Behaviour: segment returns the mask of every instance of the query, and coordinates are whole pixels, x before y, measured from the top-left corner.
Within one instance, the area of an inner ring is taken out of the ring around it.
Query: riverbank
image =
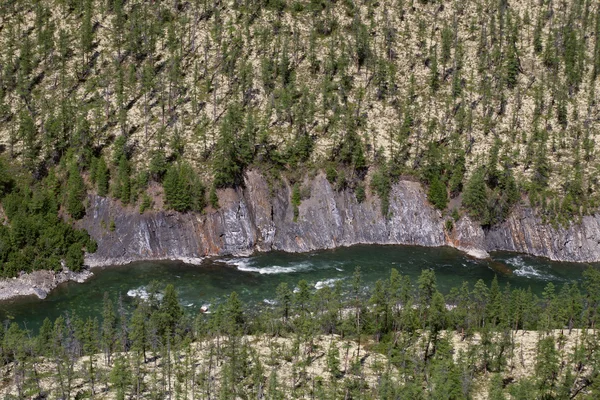
[[[519,204],[504,223],[485,229],[465,215],[456,221],[436,210],[429,203],[424,189],[418,182],[401,181],[392,186],[388,216],[382,216],[380,199],[367,189],[364,201],[358,201],[354,193],[348,190],[335,190],[322,173],[301,182],[303,198],[298,208],[298,217],[294,220],[294,206],[291,202],[291,186],[282,180],[275,188],[258,171],[248,171],[243,188],[218,190],[219,209],[209,209],[201,214],[156,210],[145,211],[142,215],[136,207],[124,207],[119,201],[94,195],[89,196],[86,215],[76,227],[86,229],[98,244],[97,252],[85,256],[85,266],[92,267],[129,264],[136,261],[175,260],[198,265],[207,257],[241,256],[274,251],[301,253],[363,244],[406,245],[433,247],[451,246],[475,258],[486,259],[491,251],[502,250],[543,257],[556,261],[579,262],[600,262],[600,215],[584,217],[579,224],[572,224],[568,227],[555,227],[543,223],[530,208]],[[66,281],[84,281],[90,276],[69,275],[38,271],[20,278],[0,280],[0,300],[25,295],[36,295],[42,299],[55,287]]]
[[[236,189],[217,190],[219,209],[207,208],[203,214],[170,212],[156,203],[157,210],[150,210],[140,214],[136,207],[124,206],[118,201],[93,195],[89,195],[87,215],[78,223],[78,227],[86,229],[98,243],[98,251],[86,257],[86,265],[122,265],[133,261],[171,259],[199,259],[212,256],[247,256],[256,252],[280,251],[298,253],[329,249],[360,244],[409,245],[433,247],[448,246],[456,248],[476,258],[487,258],[492,251],[511,251],[547,258],[554,261],[579,262],[600,262],[600,215],[587,216],[567,227],[553,226],[542,221],[531,208],[524,204],[517,205],[505,222],[485,229],[465,215],[456,220],[434,208],[428,201],[426,192],[419,182],[401,180],[393,185],[389,197],[389,213],[383,216],[379,197],[367,189],[365,197],[359,201],[352,190],[337,190],[322,173],[304,179],[300,184],[302,199],[297,208],[291,203],[292,186],[287,181],[269,182],[259,171],[248,171],[245,176],[244,184]],[[162,195],[158,190],[154,195],[158,202]],[[366,177],[365,187],[369,188],[370,176]]]
[[[44,270],[33,271],[11,279],[0,279],[0,301],[22,296],[29,296],[34,295],[41,299],[45,299],[51,291],[61,284],[71,281],[79,283],[83,283],[94,274],[87,267],[80,272],[75,272],[71,271],[66,268],[59,272]]]

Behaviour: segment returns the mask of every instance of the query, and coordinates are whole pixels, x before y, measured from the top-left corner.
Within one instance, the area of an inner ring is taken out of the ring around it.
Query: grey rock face
[[[303,200],[299,208],[299,217],[297,222],[293,223],[293,208],[276,205],[274,217],[275,231],[271,248],[291,252],[301,252],[319,249],[326,249],[362,243],[385,244],[411,244],[429,246],[440,246],[445,244],[441,218],[435,210],[427,205],[426,197],[418,183],[403,181],[394,186],[390,196],[390,219],[382,217],[380,202],[376,197],[370,196],[362,203],[358,203],[353,193],[346,191],[336,192],[322,174],[318,175],[310,184],[310,198]]]
[[[465,215],[458,220],[454,225],[453,231],[451,233],[448,237],[448,244],[476,258],[485,258],[489,257],[485,243],[485,233],[479,224]]]
[[[137,209],[123,206],[112,199],[90,196],[87,214],[77,225],[86,229],[98,242],[98,252],[86,255],[87,266],[119,265],[141,260],[169,259],[198,264],[206,256],[233,255],[248,255],[255,251],[280,250],[290,252],[302,252],[361,244],[397,244],[431,246],[451,246],[479,258],[488,257],[488,251],[501,250],[520,252],[562,261],[589,262],[600,261],[600,215],[587,216],[578,224],[572,224],[568,227],[553,227],[542,222],[529,207],[517,207],[505,222],[485,230],[476,222],[465,216],[455,222],[451,232],[445,231],[445,219],[428,203],[425,192],[418,182],[402,181],[393,186],[390,196],[389,217],[382,216],[380,200],[369,192],[361,204],[350,191],[336,191],[322,174],[304,182],[303,186],[309,189],[310,195],[300,203],[298,221],[293,221],[293,206],[290,201],[292,188],[285,184],[277,189],[271,188],[261,174],[250,170],[246,176],[244,188],[219,191],[219,209],[200,214],[165,211],[150,211],[140,214]],[[92,274],[87,270],[76,274],[66,270],[62,272],[36,271],[19,278],[0,280],[0,300],[22,295],[36,295],[41,298],[58,285],[67,281],[83,281]],[[113,220],[115,229],[109,230]]]
[[[0,280],[0,300],[4,300],[15,297],[22,296],[35,295],[41,299],[45,299],[49,292],[61,284],[69,281],[73,281],[81,283],[90,278],[93,274],[87,269],[76,273],[65,268],[59,272],[43,270],[34,271],[28,274],[24,274],[17,278]]]
[[[425,192],[419,183],[402,180],[393,186],[390,197],[389,217],[382,217],[380,199],[369,193],[361,204],[351,191],[336,191],[322,173],[304,182],[303,186],[311,194],[300,203],[298,220],[294,222],[290,186],[282,183],[279,188],[271,188],[262,175],[254,171],[248,171],[244,188],[219,191],[219,209],[200,214],[159,211],[148,211],[140,215],[136,209],[122,207],[118,201],[90,195],[88,212],[80,224],[99,242],[98,252],[86,256],[86,264],[91,266],[123,264],[139,260],[174,259],[196,262],[207,256],[230,255],[248,255],[254,251],[280,250],[290,252],[302,252],[360,244],[397,244],[431,246],[452,246],[480,258],[488,256],[488,251],[503,250],[522,252],[558,260],[573,261],[600,261],[600,216],[585,217],[581,224],[564,229],[542,224],[530,209],[520,207],[503,223],[485,231],[476,223],[465,216],[456,222],[451,232],[445,232],[443,216],[428,203]],[[111,232],[108,228],[111,219],[115,224],[115,230]]]
[[[504,250],[520,252],[549,258],[556,261],[595,262],[600,261],[600,215],[587,216],[582,218],[581,223],[573,223],[566,227],[554,227],[541,221],[530,208],[516,208],[506,221],[489,229],[486,233],[485,242],[486,248],[490,250]]]

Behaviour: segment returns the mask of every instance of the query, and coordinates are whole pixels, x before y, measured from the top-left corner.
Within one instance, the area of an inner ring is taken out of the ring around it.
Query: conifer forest
[[[173,286],[150,288],[148,298],[140,299],[132,312],[125,311],[120,298],[104,297],[102,318],[82,318],[68,314],[51,321],[47,318],[35,336],[14,323],[0,329],[0,390],[6,399],[39,398],[72,399],[92,398],[125,399],[439,399],[594,399],[600,396],[600,351],[597,325],[600,317],[600,271],[591,268],[585,272],[584,284],[547,285],[540,297],[527,290],[501,287],[495,278],[489,286],[482,281],[453,288],[445,297],[437,288],[435,272],[425,269],[415,282],[392,269],[388,280],[380,280],[370,289],[365,291],[359,267],[345,288],[339,283],[313,291],[304,279],[294,288],[282,283],[277,289],[275,306],[245,307],[235,292],[213,311],[194,315],[184,312]]]
[[[8,281],[38,270],[82,272],[85,256],[98,250],[98,242],[79,224],[90,212],[90,195],[107,199],[138,216],[150,212],[203,215],[220,210],[219,193],[244,187],[247,171],[259,171],[271,189],[288,184],[294,224],[308,192],[302,179],[322,173],[336,192],[351,193],[359,204],[375,195],[383,219],[389,220],[392,186],[401,180],[420,182],[429,203],[449,226],[464,216],[485,230],[506,221],[514,207],[527,206],[549,227],[567,227],[600,213],[600,2],[583,0],[0,0],[0,279]],[[580,280],[547,284],[542,293],[481,280],[446,290],[438,288],[434,271],[426,268],[416,280],[391,267],[389,278],[367,287],[358,268],[344,283],[314,289],[306,280],[278,286],[273,304],[246,304],[236,293],[198,313],[184,309],[175,286],[156,283],[131,308],[120,297],[105,293],[102,316],[81,316],[68,312],[34,330],[10,320],[0,322],[0,396],[6,399],[449,399],[600,399],[600,269],[591,265]],[[116,231],[111,219],[105,232]]]
[[[401,177],[412,177],[426,185],[431,203],[444,212],[467,213],[486,227],[503,220],[516,202],[527,201],[548,223],[563,225],[594,212],[600,203],[597,148],[598,110],[598,76],[600,69],[600,14],[597,3],[589,0],[509,2],[505,0],[449,1],[403,0],[238,0],[233,1],[51,0],[2,0],[0,7],[0,140],[1,148],[0,189],[9,224],[1,227],[3,277],[37,268],[39,258],[78,260],[81,252],[95,247],[84,235],[62,225],[62,221],[80,219],[85,213],[86,192],[109,196],[143,211],[154,208],[201,212],[207,207],[218,207],[217,189],[242,185],[244,172],[251,167],[268,175],[275,185],[283,178],[293,184],[310,171],[323,170],[339,190],[353,190],[361,200],[367,190],[379,195],[385,215],[391,185]],[[63,243],[50,245],[55,229],[69,231]],[[160,200],[148,189],[160,187]],[[55,260],[47,268],[58,268]]]

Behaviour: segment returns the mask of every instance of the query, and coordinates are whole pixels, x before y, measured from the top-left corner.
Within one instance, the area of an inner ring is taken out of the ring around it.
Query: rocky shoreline
[[[505,222],[484,230],[479,224],[465,216],[452,223],[452,228],[448,231],[447,217],[429,204],[424,188],[417,182],[401,181],[392,186],[389,201],[389,216],[382,216],[380,199],[368,190],[364,201],[359,202],[351,190],[335,190],[322,173],[301,182],[303,198],[298,208],[298,218],[294,222],[294,206],[291,202],[292,187],[286,182],[278,182],[275,188],[258,171],[248,171],[243,187],[218,191],[220,209],[209,209],[201,214],[166,211],[148,211],[140,215],[137,209],[125,208],[117,201],[92,195],[89,199],[88,212],[78,226],[87,230],[99,242],[98,251],[85,259],[88,265],[124,264],[132,261],[163,259],[201,259],[205,257],[230,255],[245,256],[257,251],[305,252],[361,244],[395,244],[429,246],[451,246],[479,258],[487,258],[489,252],[499,250],[519,252],[547,258],[556,261],[583,262],[600,262],[600,215],[587,216],[568,227],[554,227],[543,222],[532,209],[523,204],[517,205]],[[115,230],[107,229],[111,220]]]
[[[93,275],[89,268],[85,268],[80,272],[74,272],[65,268],[59,272],[40,270],[29,273],[10,279],[4,279],[0,280],[0,300],[7,300],[16,297],[34,295],[41,299],[45,299],[50,292],[58,286],[63,283],[71,281],[83,283]]]
[[[414,245],[433,247],[450,246],[477,258],[488,258],[491,251],[504,250],[544,257],[557,261],[582,262],[600,262],[600,215],[584,217],[580,223],[564,228],[544,224],[529,207],[518,205],[505,222],[485,230],[476,222],[464,215],[448,229],[447,217],[430,205],[423,187],[418,182],[400,181],[393,186],[390,194],[389,217],[382,216],[380,199],[368,191],[365,201],[359,202],[353,192],[346,190],[336,191],[322,173],[304,180],[302,186],[305,195],[298,209],[298,218],[294,222],[294,207],[290,202],[292,187],[284,181],[274,189],[258,171],[248,171],[243,188],[219,190],[219,210],[210,209],[201,214],[166,211],[148,211],[142,214],[135,208],[125,208],[118,201],[93,195],[89,196],[86,216],[78,223],[78,227],[86,229],[98,243],[98,251],[85,257],[86,269],[83,273],[38,271],[14,279],[0,280],[0,300],[23,295],[36,295],[43,299],[51,289],[66,281],[84,282],[92,274],[89,268],[112,265],[121,265],[143,260],[177,260],[199,265],[204,258],[216,256],[247,256],[257,251],[307,252],[361,244]]]

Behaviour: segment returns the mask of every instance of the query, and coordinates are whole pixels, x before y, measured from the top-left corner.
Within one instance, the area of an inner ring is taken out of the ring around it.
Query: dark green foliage
[[[69,170],[69,175],[67,187],[67,197],[66,208],[68,213],[75,219],[81,219],[85,214],[85,207],[84,202],[86,194],[86,190],[84,182],[79,172],[78,165],[73,161]]]
[[[116,400],[125,400],[126,393],[130,386],[132,381],[132,373],[129,365],[126,359],[122,356],[118,356],[115,361],[114,365],[110,373],[110,382],[116,393]]]
[[[507,86],[511,89],[515,87],[517,83],[517,79],[520,69],[520,65],[517,51],[515,43],[509,43],[506,57],[505,72],[505,78]]]
[[[118,165],[117,177],[116,182],[113,189],[115,197],[121,200],[124,204],[128,204],[131,199],[131,176],[130,165],[129,161],[123,153],[120,158]]]
[[[6,162],[3,158],[0,158],[0,198],[6,194],[11,191],[15,183],[8,166]]]
[[[152,200],[149,195],[145,192],[142,195],[142,200],[140,204],[140,208],[139,210],[142,215],[144,212],[152,207]]]
[[[447,189],[445,185],[440,179],[436,177],[430,184],[428,194],[428,199],[434,206],[440,210],[443,210],[447,207],[448,201]]]
[[[364,146],[360,138],[356,133],[354,129],[352,129],[344,135],[340,146],[337,150],[337,160],[347,165],[351,166],[358,171],[365,169],[367,165],[364,153]]]
[[[451,170],[451,174],[448,182],[448,186],[451,196],[454,197],[458,195],[463,189],[463,181],[466,170],[465,165],[465,159],[464,155],[461,151],[457,156],[454,162]]]
[[[215,186],[213,185],[210,190],[209,195],[209,202],[212,208],[217,209],[219,208],[219,201],[216,190]]]
[[[293,209],[293,221],[296,222],[298,218],[299,214],[299,207],[301,203],[301,199],[300,186],[297,182],[292,188],[291,205],[292,203]]]
[[[61,260],[72,270],[79,271],[83,265],[83,250],[92,252],[96,251],[96,244],[85,231],[76,230],[59,218],[59,208],[53,180],[54,176],[50,174],[47,179],[35,185],[28,181],[12,181],[6,187],[8,191],[2,198],[2,204],[8,221],[7,225],[0,226],[0,277],[15,277],[22,271],[29,272],[40,269],[61,270]],[[72,203],[70,211],[74,213],[73,217],[82,216],[85,210],[82,198],[85,194],[82,178],[74,163],[68,180],[67,205]]]
[[[542,36],[542,18],[538,16],[533,36],[533,44],[535,53],[539,54],[541,53],[543,49]]]
[[[19,137],[22,142],[24,149],[24,156],[26,167],[32,171],[38,158],[37,157],[39,152],[36,135],[37,133],[34,121],[30,113],[23,110],[20,115],[19,132],[18,131]]]
[[[183,316],[183,309],[178,300],[178,295],[176,290],[172,284],[166,286],[158,312],[160,321],[160,325],[159,327],[163,332],[173,334],[176,332],[179,323],[180,323]]]
[[[435,45],[431,50],[431,54],[429,60],[430,75],[429,80],[429,84],[432,91],[435,92],[439,89],[440,85],[440,81],[438,69],[437,48]]]
[[[333,185],[336,181],[338,176],[338,173],[336,167],[332,164],[328,164],[325,169],[326,177],[329,183]]]
[[[170,208],[181,212],[190,211],[202,211],[206,205],[205,196],[205,187],[191,167],[186,162],[182,162],[171,165],[168,169],[164,179],[163,185],[165,192],[166,205]]]
[[[253,155],[253,151],[250,145],[250,139],[248,130],[243,130],[243,116],[242,111],[239,107],[235,106],[229,109],[221,125],[220,136],[216,146],[216,151],[217,155],[213,164],[214,172],[214,183],[218,188],[229,187],[240,185],[243,181],[243,172],[245,167],[252,161]],[[245,135],[239,135],[239,131],[245,131]]]
[[[355,189],[355,195],[358,202],[361,203],[366,199],[365,187],[363,183],[361,182],[359,183],[358,183]]]
[[[373,191],[377,194],[381,202],[381,211],[383,216],[388,217],[389,215],[389,199],[391,188],[392,183],[389,175],[384,167],[380,167],[373,175],[371,181],[371,187]]]
[[[96,173],[95,175],[97,186],[98,195],[103,197],[107,195],[109,190],[110,173],[106,164],[104,157],[100,157],[97,162]]]
[[[166,172],[167,168],[167,164],[165,155],[163,151],[159,149],[152,152],[150,160],[149,172],[154,180],[160,182]]]
[[[463,206],[470,216],[479,221],[484,222],[487,220],[487,206],[488,198],[484,170],[480,168],[481,169],[476,170],[467,182],[463,195]]]

